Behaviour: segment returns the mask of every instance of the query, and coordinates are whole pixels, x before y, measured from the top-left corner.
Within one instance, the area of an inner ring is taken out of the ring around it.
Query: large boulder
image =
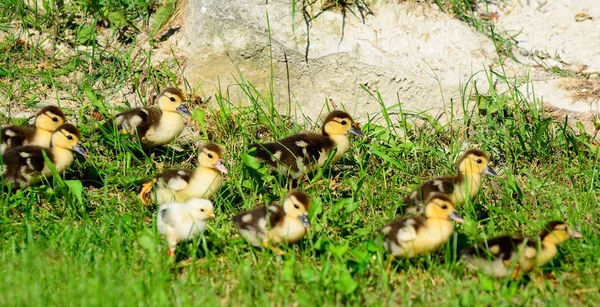
[[[322,112],[325,102],[330,98],[338,104],[343,103],[349,111],[363,118],[376,116],[382,110],[375,94],[378,89],[386,106],[391,108],[390,112],[398,112],[398,103],[402,102],[403,110],[413,112],[429,111],[433,115],[449,115],[452,102],[456,111],[462,110],[461,93],[469,82],[478,79],[486,83],[484,73],[478,73],[496,59],[494,47],[485,36],[475,32],[465,24],[432,7],[380,1],[368,8],[332,8],[324,10],[316,5],[303,10],[299,0],[293,16],[291,1],[194,0],[189,2],[185,21],[185,37],[188,41],[190,52],[184,77],[194,86],[200,85],[204,95],[213,95],[218,89],[231,95],[233,102],[245,101],[238,85],[244,78],[263,92],[268,92],[272,76],[274,102],[284,111],[288,105],[299,107],[305,115],[312,117]]]

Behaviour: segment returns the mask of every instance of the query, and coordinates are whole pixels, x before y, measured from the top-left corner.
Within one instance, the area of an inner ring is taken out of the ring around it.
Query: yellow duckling
[[[29,186],[40,176],[51,177],[52,175],[50,168],[46,165],[42,152],[45,152],[47,156],[59,173],[67,169],[73,161],[74,157],[72,151],[74,151],[86,157],[87,153],[80,143],[81,135],[77,128],[73,124],[65,123],[57,128],[52,135],[51,147],[47,148],[29,145],[15,148],[8,150],[2,155],[4,180],[9,184],[17,184],[23,188]]]
[[[571,238],[582,238],[581,234],[570,229],[566,223],[559,221],[552,221],[545,226],[537,239],[532,239],[514,236],[502,236],[493,238],[483,243],[475,245],[461,252],[461,258],[467,262],[469,268],[479,270],[487,275],[500,278],[506,277],[514,266],[512,277],[517,277],[520,272],[529,272],[548,263],[557,253],[557,246]]]
[[[431,253],[436,250],[443,244],[448,241],[453,232],[454,228],[451,220],[462,223],[463,219],[456,213],[453,202],[447,195],[440,193],[432,193],[426,203],[425,210],[425,216],[412,216],[399,218],[384,227],[381,231],[383,235],[383,240],[386,251],[392,254],[390,262],[396,257],[411,258],[419,255]]]
[[[285,175],[296,177],[315,171],[319,167],[323,166],[332,150],[337,150],[332,159],[331,164],[336,163],[350,147],[350,143],[348,137],[348,133],[358,136],[363,136],[362,132],[349,114],[343,111],[335,110],[330,113],[323,122],[322,133],[318,134],[309,132],[299,133],[285,138],[272,143],[258,144],[251,145],[251,147],[256,148],[255,158],[266,163],[273,169],[278,171]]]
[[[403,201],[404,206],[398,209],[399,212],[403,210],[407,213],[414,214],[423,212],[423,200],[428,199],[432,193],[440,192],[449,195],[455,204],[460,204],[464,203],[466,198],[472,199],[478,192],[482,183],[482,174],[486,174],[492,176],[497,176],[496,172],[489,165],[489,160],[487,156],[483,151],[476,149],[470,149],[463,154],[458,161],[458,174],[454,176],[440,177],[426,181],[418,188],[410,193],[408,197]]]
[[[36,114],[34,126],[9,126],[5,127],[0,130],[0,137],[1,141],[0,146],[0,154],[2,154],[9,149],[25,145],[31,145],[45,147],[49,147],[54,130],[65,122],[65,116],[60,108],[53,106],[47,106],[43,108]]]
[[[199,161],[199,167],[195,171],[189,170],[167,170],[158,175],[152,180],[144,184],[139,196],[141,200],[144,204],[148,204],[152,195],[152,187],[155,186],[156,203],[161,204],[173,201],[182,202],[192,198],[209,198],[218,190],[222,183],[223,179],[222,174],[227,174],[227,170],[223,162],[223,154],[218,145],[211,143],[206,143],[200,148]]]
[[[267,248],[271,247],[275,252],[281,255],[286,252],[274,247],[282,243],[294,243],[302,239],[305,235],[310,225],[308,214],[309,203],[309,199],[307,195],[299,191],[291,191],[285,198],[283,206],[274,204],[267,206],[259,206],[251,210],[236,215],[233,219],[241,235],[249,241],[254,246]]]
[[[167,88],[160,93],[157,98],[157,104],[158,108],[154,107],[146,108],[136,108],[118,114],[115,119],[115,123],[121,132],[128,133],[133,137],[137,135],[148,148],[165,145],[170,143],[182,133],[185,124],[181,114],[188,115],[192,115],[184,104],[185,98],[183,92],[176,88]]]
[[[177,244],[181,242],[194,239],[204,232],[206,228],[207,219],[215,216],[212,202],[208,200],[204,199],[193,198],[184,203],[176,202],[167,203],[159,207],[157,217],[157,228],[160,233],[165,236],[169,247],[167,253],[170,256],[174,256]]]

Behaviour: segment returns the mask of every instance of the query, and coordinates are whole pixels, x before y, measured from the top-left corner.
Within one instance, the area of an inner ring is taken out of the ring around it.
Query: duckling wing
[[[175,191],[180,191],[185,189],[188,187],[193,171],[189,170],[166,170],[157,176],[158,182],[159,185],[163,185]]]
[[[485,242],[480,243],[466,249],[461,252],[461,257],[466,258],[481,258],[491,260],[498,259],[506,261],[512,259],[518,253],[520,248],[524,244],[524,239],[520,237],[510,236],[499,236],[491,239]]]
[[[266,235],[267,230],[279,224],[285,218],[285,214],[281,206],[272,204],[274,205],[267,206],[259,206],[253,209],[234,216],[233,220],[234,222],[240,230],[249,230],[258,231]]]
[[[23,145],[26,140],[33,138],[36,132],[35,127],[31,126],[10,126],[2,128],[0,131],[0,137],[1,143],[2,153],[6,152],[9,148],[15,148]]]
[[[397,245],[402,246],[407,244],[413,241],[417,238],[418,232],[422,229],[425,224],[425,218],[421,216],[414,217],[407,217],[396,220],[386,226],[381,230],[384,235],[384,240]]]
[[[44,168],[45,164],[42,151],[44,151],[50,160],[53,161],[53,154],[48,150],[38,146],[23,146],[11,149],[7,151],[2,155],[4,167],[4,177],[7,182],[27,182],[27,179],[37,173],[41,172]]]
[[[139,137],[144,136],[151,126],[159,122],[162,112],[157,108],[136,108],[121,113],[116,116],[115,122],[119,130],[125,130],[129,133],[133,134],[137,134]]]
[[[333,141],[327,137],[314,133],[299,133],[272,143],[260,144],[254,144],[251,146],[257,149],[255,156],[256,158],[265,162],[274,168],[279,163],[285,164],[292,172],[300,172],[302,168],[313,165],[316,165],[318,161],[326,159],[328,153],[334,146]]]

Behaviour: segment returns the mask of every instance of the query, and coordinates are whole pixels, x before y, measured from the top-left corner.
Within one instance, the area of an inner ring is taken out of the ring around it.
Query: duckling
[[[157,203],[162,204],[173,201],[182,202],[192,198],[209,198],[218,190],[222,183],[223,179],[222,174],[227,174],[228,171],[223,163],[223,154],[218,145],[211,143],[206,143],[200,149],[198,169],[194,171],[190,170],[167,170],[158,175],[152,180],[144,184],[139,196],[142,202],[147,205],[150,200],[152,187],[156,185],[155,193]]]
[[[286,253],[274,246],[285,242],[290,243],[294,243],[302,239],[310,227],[309,216],[308,218],[309,199],[307,195],[299,191],[292,191],[285,197],[283,206],[274,204],[267,206],[259,206],[251,210],[236,215],[233,219],[241,235],[249,241],[254,246],[267,248],[271,247],[272,250],[281,255]]]
[[[129,133],[132,138],[139,137],[147,148],[165,145],[171,142],[180,135],[184,127],[184,121],[179,113],[186,115],[191,115],[184,103],[186,97],[180,89],[170,87],[162,91],[158,96],[157,107],[144,108],[136,108],[118,114],[115,119],[115,124],[122,133]]]
[[[419,255],[431,253],[436,250],[449,239],[453,232],[453,227],[452,220],[462,223],[463,219],[456,213],[453,201],[449,196],[441,193],[432,193],[426,202],[425,211],[425,216],[412,216],[400,218],[385,226],[382,230],[384,246],[387,251],[392,254],[390,262],[396,257],[408,258],[412,258]]]
[[[212,202],[206,199],[193,198],[184,203],[178,202],[172,202],[160,205],[157,216],[157,230],[167,239],[168,247],[167,255],[172,257],[175,253],[176,247],[178,243],[196,238],[205,231],[207,219],[214,217],[214,210]]]
[[[0,146],[0,154],[2,154],[9,149],[25,145],[31,145],[45,147],[49,147],[54,130],[65,122],[65,116],[61,109],[55,106],[47,106],[43,108],[36,114],[34,126],[9,126],[5,127],[0,130],[0,137],[1,141]]]
[[[581,234],[570,229],[567,224],[561,221],[552,221],[545,226],[537,239],[533,239],[514,236],[502,236],[493,238],[484,243],[475,245],[462,251],[461,258],[467,262],[469,268],[479,270],[487,275],[500,278],[504,278],[511,272],[511,268],[515,266],[512,276],[513,278],[518,276],[520,272],[529,272],[546,264],[557,254],[557,246],[571,238],[582,238]]]
[[[15,148],[8,150],[2,155],[4,180],[9,184],[14,183],[18,184],[23,188],[29,186],[40,176],[50,177],[52,174],[50,168],[46,165],[42,152],[44,152],[52,163],[58,172],[62,172],[70,166],[74,158],[72,150],[87,158],[87,153],[83,147],[79,142],[81,138],[80,132],[73,124],[65,123],[57,128],[52,135],[52,140],[49,148],[45,148],[38,146],[28,145]]]
[[[309,132],[300,133],[287,137],[275,142],[262,144],[253,144],[250,148],[256,148],[255,158],[266,163],[273,169],[278,171],[287,176],[299,177],[304,174],[312,172],[324,165],[328,158],[331,151],[335,149],[337,150],[330,163],[332,164],[336,163],[350,147],[348,133],[358,136],[364,136],[359,127],[348,113],[336,110],[330,113],[325,119],[322,126],[322,133],[318,134]]]
[[[421,186],[410,193],[403,203],[403,207],[398,208],[399,213],[404,209],[405,213],[413,214],[422,213],[424,208],[423,204],[423,200],[427,199],[433,193],[439,192],[447,194],[452,198],[454,204],[463,204],[466,198],[473,198],[478,192],[481,186],[482,180],[481,174],[486,174],[492,176],[497,176],[496,172],[489,165],[489,160],[487,156],[483,151],[476,149],[470,149],[463,154],[458,161],[458,174],[455,176],[440,177],[426,181]]]

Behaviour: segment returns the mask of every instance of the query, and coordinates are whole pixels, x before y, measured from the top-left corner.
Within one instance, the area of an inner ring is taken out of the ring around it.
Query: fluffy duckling
[[[222,183],[223,179],[222,174],[227,174],[227,170],[223,162],[223,154],[218,145],[211,143],[206,143],[200,148],[199,161],[199,167],[195,171],[191,170],[167,170],[158,175],[152,180],[144,184],[139,196],[141,200],[144,204],[148,204],[152,195],[152,187],[155,186],[156,203],[161,204],[173,201],[182,202],[192,198],[209,198],[218,190]]]
[[[557,246],[571,238],[582,238],[581,234],[570,229],[566,223],[559,221],[552,221],[545,226],[537,239],[531,239],[514,236],[502,236],[490,239],[483,243],[475,245],[461,252],[461,258],[467,262],[469,268],[479,270],[488,275],[501,278],[506,277],[511,271],[511,267],[516,266],[511,277],[515,277],[521,272],[529,272],[548,263],[557,254]]]
[[[255,158],[268,164],[272,169],[277,170],[285,175],[289,175],[296,177],[315,171],[319,167],[323,166],[327,160],[331,151],[337,149],[332,159],[331,164],[336,163],[350,147],[348,133],[358,136],[362,136],[363,134],[358,125],[354,123],[352,117],[346,112],[335,110],[330,113],[324,120],[321,134],[311,133],[312,132],[299,133],[271,143],[259,144],[254,144],[250,146],[256,148]]]
[[[423,212],[424,206],[423,201],[429,198],[432,193],[440,192],[449,195],[455,204],[462,204],[467,197],[471,199],[477,194],[481,186],[483,173],[492,176],[497,176],[496,172],[489,166],[489,160],[487,156],[483,151],[476,149],[470,149],[463,154],[458,161],[458,174],[455,176],[440,177],[426,181],[418,188],[410,193],[408,197],[403,201],[404,206],[398,209],[399,212],[404,210],[406,213],[415,214]]]
[[[87,153],[80,143],[81,135],[77,128],[73,124],[65,123],[57,128],[52,135],[52,139],[50,147],[46,148],[30,145],[14,148],[6,151],[2,156],[4,167],[3,172],[5,181],[10,184],[14,183],[18,184],[23,188],[31,184],[41,175],[47,177],[53,176],[50,169],[46,164],[42,152],[45,152],[48,158],[52,163],[58,172],[62,172],[70,166],[74,158],[72,150],[87,158]]]
[[[271,247],[275,252],[281,255],[286,253],[274,246],[285,242],[290,243],[294,243],[302,239],[305,235],[310,225],[308,214],[309,200],[308,196],[302,192],[298,191],[291,191],[285,198],[283,206],[274,204],[267,206],[259,206],[251,210],[236,215],[233,219],[241,235],[249,241],[254,246],[267,248]]]
[[[457,214],[452,200],[447,195],[440,193],[432,193],[426,203],[425,210],[425,216],[413,216],[400,218],[385,226],[382,230],[384,246],[387,251],[392,254],[390,262],[396,257],[410,258],[435,251],[451,237],[454,228],[451,220],[462,223],[463,219]]]
[[[184,120],[180,114],[191,115],[184,103],[185,99],[183,92],[176,88],[171,87],[164,90],[158,95],[157,102],[158,107],[142,108],[136,108],[121,113],[116,116],[115,123],[122,133],[129,133],[133,138],[137,136],[141,139],[145,146],[149,148],[168,144],[180,135],[184,127]]]
[[[206,199],[193,198],[184,203],[176,202],[168,203],[160,206],[157,215],[157,230],[167,239],[168,247],[167,255],[172,256],[175,254],[176,247],[178,243],[196,238],[205,231],[207,219],[215,216],[212,202]]]
[[[36,114],[35,119],[34,126],[9,126],[5,127],[0,130],[0,137],[1,141],[0,146],[0,154],[2,154],[9,149],[25,145],[31,145],[45,147],[49,147],[54,130],[65,122],[65,116],[61,110],[61,109],[55,106],[47,106],[43,108]]]

